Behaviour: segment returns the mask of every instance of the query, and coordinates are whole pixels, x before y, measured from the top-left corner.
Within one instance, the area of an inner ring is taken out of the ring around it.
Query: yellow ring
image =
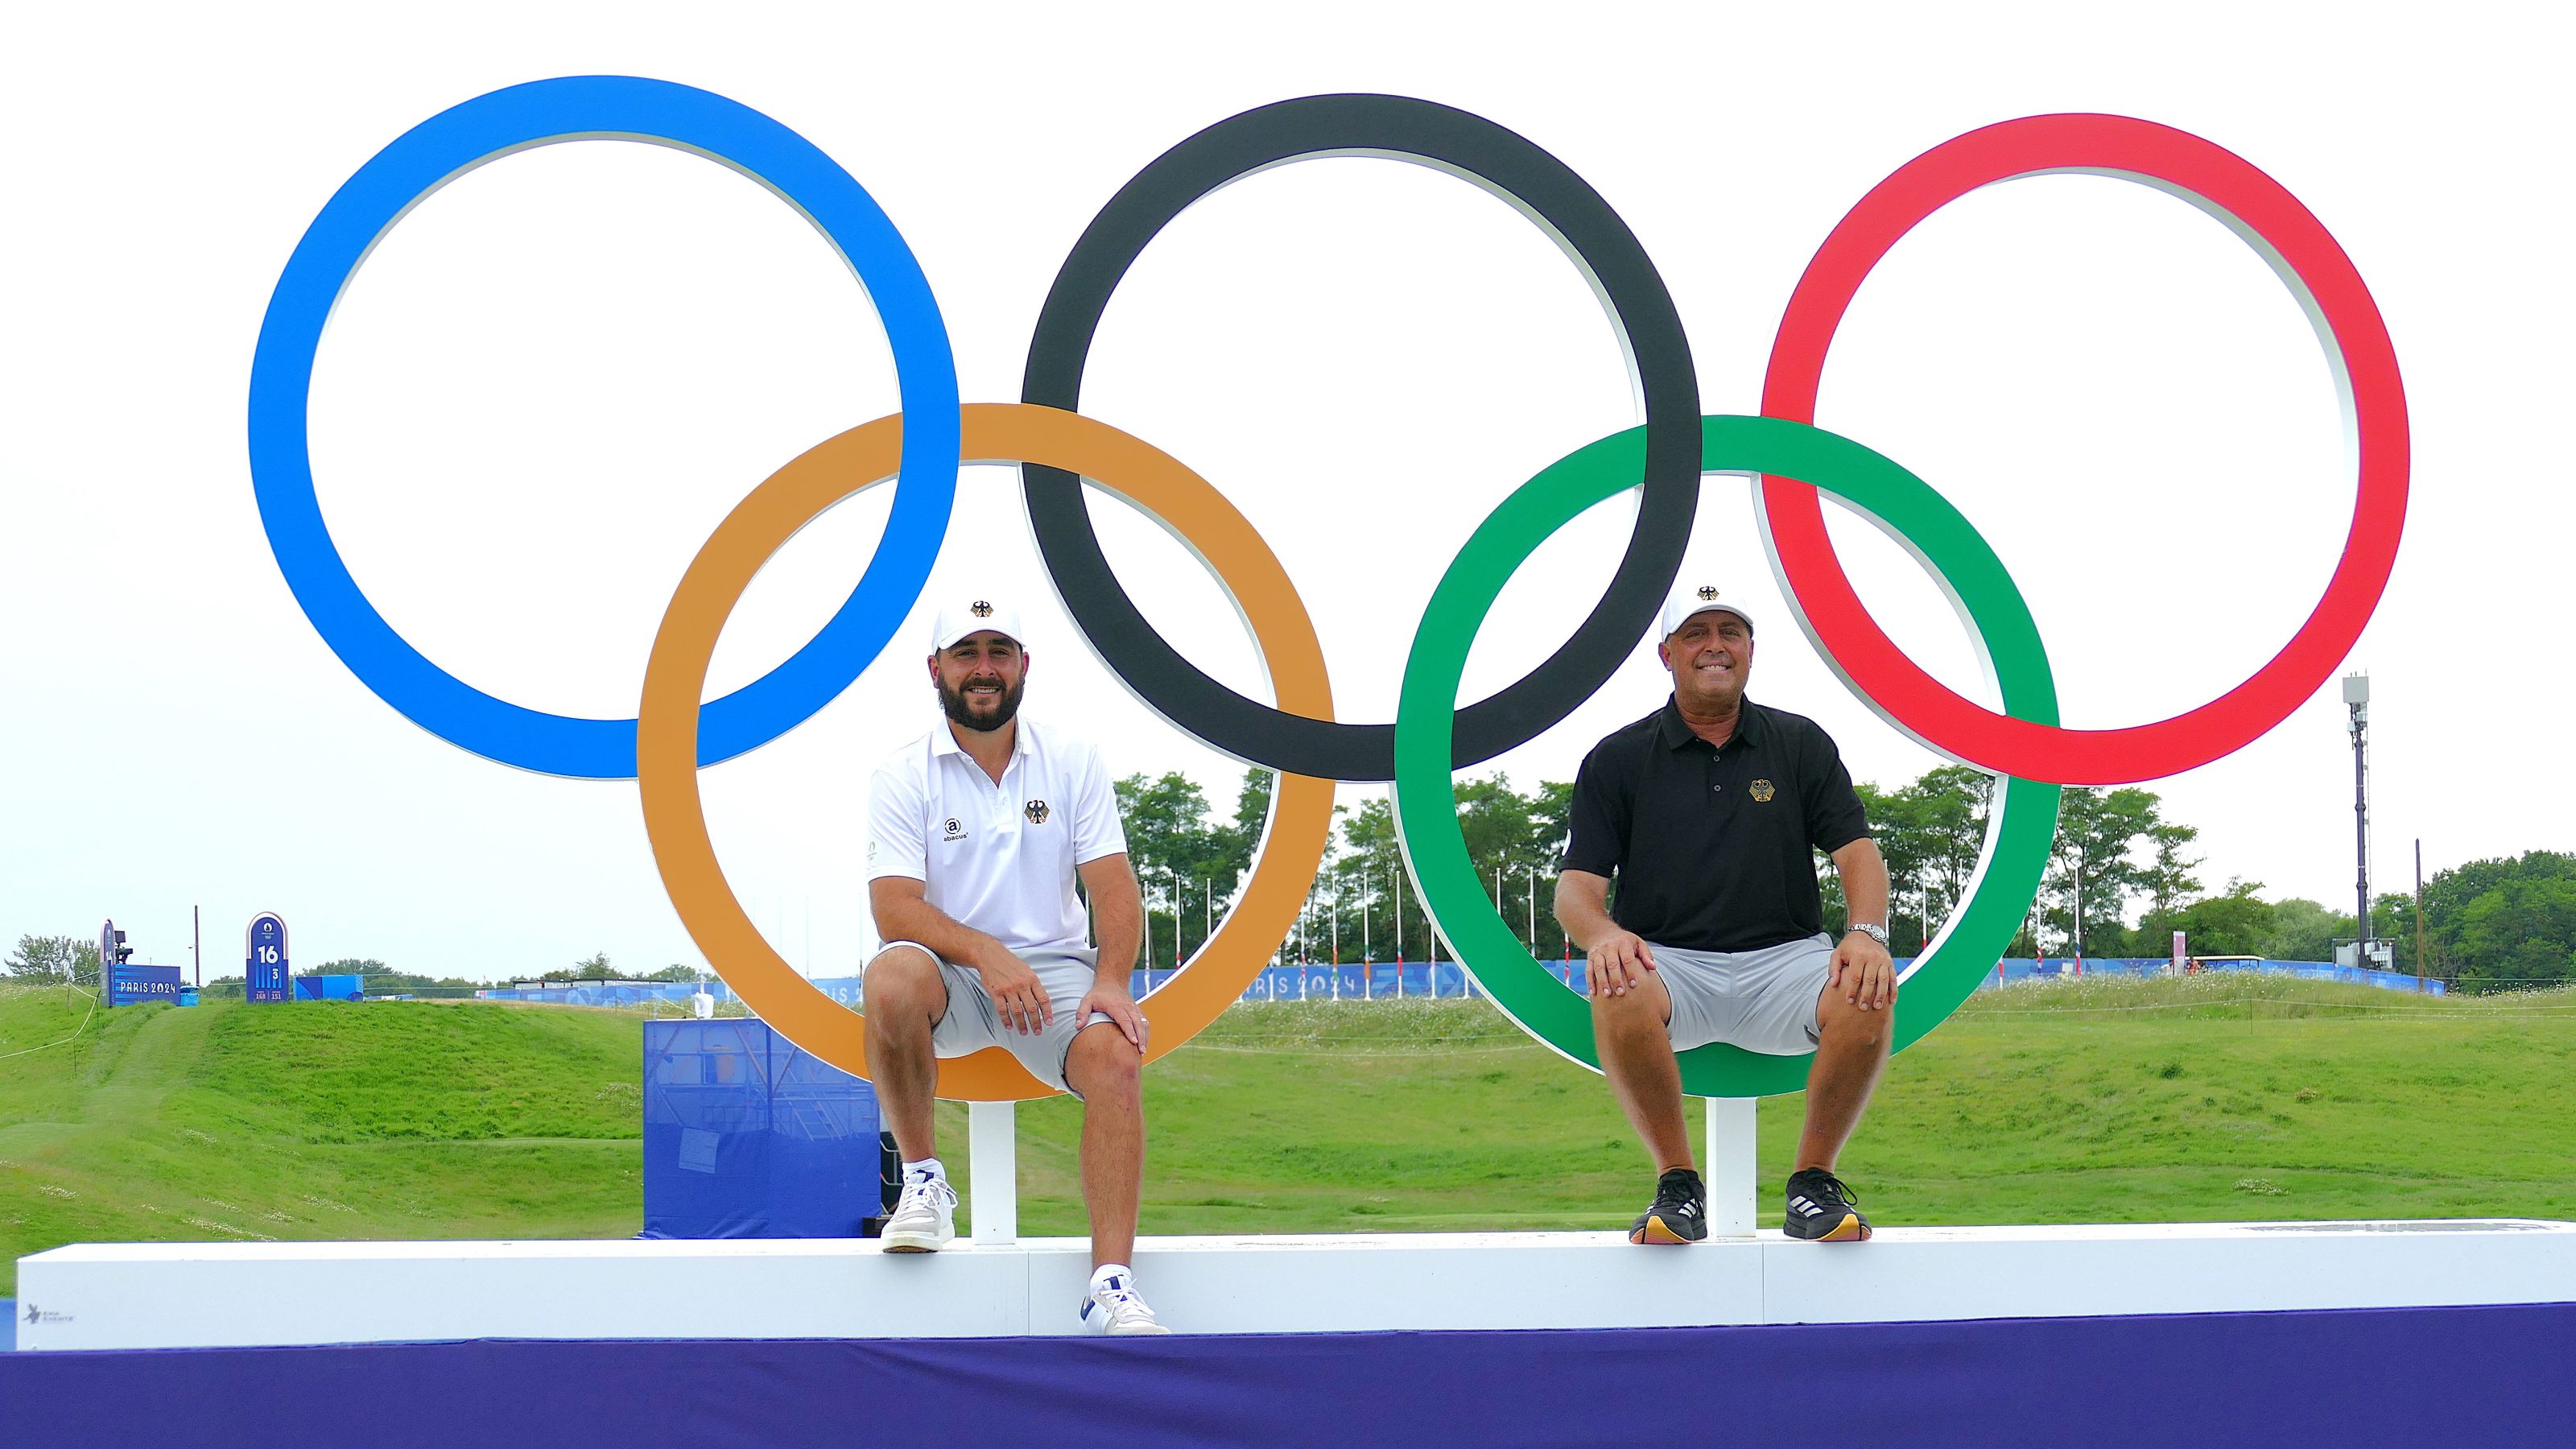
[[[896,474],[902,423],[897,414],[827,439],[782,467],[734,508],[694,558],[662,619],[647,666],[637,725],[637,775],[648,837],[670,900],[711,966],[753,1010],[802,1049],[855,1075],[866,1076],[863,1015],[825,996],[778,956],[746,915],[721,870],[707,828],[695,769],[699,705],[717,638],[752,578],[788,539],[836,503]],[[1083,415],[1031,404],[1001,403],[961,407],[963,457],[972,462],[1033,462],[1077,473],[1151,513],[1206,561],[1246,618],[1281,710],[1331,720],[1330,690],[1318,638],[1293,584],[1262,538],[1212,485],[1152,446]],[[1219,929],[1153,997],[1159,1019],[1148,1061],[1188,1041],[1240,996],[1294,924],[1320,866],[1329,836],[1334,782],[1282,773],[1252,872]],[[997,1047],[941,1064],[941,1096],[967,1100],[1022,1100],[1054,1093]]]

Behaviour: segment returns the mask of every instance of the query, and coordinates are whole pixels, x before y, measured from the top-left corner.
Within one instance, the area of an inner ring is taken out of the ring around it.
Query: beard
[[[1005,688],[990,714],[977,714],[964,693],[965,685],[952,689],[942,681],[936,686],[943,710],[947,718],[961,727],[980,732],[991,732],[1005,727],[1015,718],[1025,687],[1025,679]],[[968,680],[966,685],[995,682],[988,680]]]

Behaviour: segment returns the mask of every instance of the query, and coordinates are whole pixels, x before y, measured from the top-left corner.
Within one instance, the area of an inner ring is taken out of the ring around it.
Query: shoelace
[[[933,1198],[939,1205],[953,1210],[958,1205],[959,1199],[954,1187],[942,1176],[928,1176],[905,1183],[904,1194],[908,1197],[917,1192],[926,1197]]]
[[[1856,1207],[1860,1204],[1857,1194],[1850,1189],[1835,1175],[1829,1172],[1817,1171],[1813,1177],[1821,1178],[1821,1186],[1837,1195],[1845,1204]]]
[[[1153,1316],[1151,1310],[1136,1293],[1129,1289],[1121,1287],[1103,1290],[1095,1296],[1111,1320],[1138,1314],[1148,1318]]]

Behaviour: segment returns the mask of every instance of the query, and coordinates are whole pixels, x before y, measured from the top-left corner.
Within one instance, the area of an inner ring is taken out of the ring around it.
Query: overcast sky
[[[2528,32],[2538,7],[1917,5],[1459,8],[1301,3],[1274,7],[541,6],[49,8],[14,18],[0,76],[10,153],[0,283],[0,939],[126,924],[140,959],[182,964],[202,905],[208,975],[239,970],[238,935],[257,909],[286,915],[299,966],[350,955],[471,977],[533,973],[601,951],[631,970],[700,960],[662,894],[630,782],[569,782],[490,764],[415,728],[351,677],[299,612],[266,547],[244,458],[244,395],[258,323],[288,251],[337,185],[410,125],[490,88],[561,73],[630,72],[715,89],[793,126],[848,168],[899,225],[938,293],[967,400],[1014,399],[1037,306],[1071,242],[1110,193],[1174,141],[1248,106],[1321,90],[1390,90],[1473,109],[1548,147],[1623,213],[1680,304],[1707,411],[1755,412],[1764,358],[1794,279],[1835,220],[1893,167],[1965,129],[2037,111],[2119,111],[2193,130],[2265,168],[2331,227],[2374,291],[2395,338],[2412,405],[2416,491],[2394,582],[2349,662],[2374,674],[2377,883],[2483,856],[2566,847],[2564,602],[2575,513],[2559,433],[2570,396],[2566,36]],[[668,149],[589,141],[510,156],[441,190],[390,232],[346,293],[319,357],[311,438],[321,505],[350,568],[384,616],[451,673],[510,701],[567,714],[631,716],[654,627],[686,562],[737,498],[796,452],[898,406],[887,346],[863,292],[798,214],[731,170]],[[2331,376],[2300,309],[2251,250],[2190,206],[2119,180],[2059,175],[1976,192],[1903,240],[1862,290],[1826,368],[1818,418],[1933,482],[1991,539],[2036,611],[2072,725],[2145,723],[2212,699],[2271,657],[2311,609],[2348,529],[2354,486]],[[1619,345],[1584,281],[1538,230],[1468,183],[1399,162],[1338,158],[1272,171],[1196,206],[1158,238],[1107,311],[1083,405],[1212,479],[1268,537],[1317,620],[1344,719],[1388,719],[1414,618],[1484,512],[1548,461],[1637,420]],[[790,963],[843,975],[870,945],[859,873],[869,770],[934,719],[920,667],[927,603],[886,658],[799,731],[704,777],[716,842],[739,893]],[[2153,786],[2201,834],[2205,878],[2350,903],[2352,765],[2333,683],[2247,751]],[[966,472],[933,587],[1012,596],[1030,616],[1030,711],[1102,739],[1115,771],[1189,771],[1226,807],[1238,770],[1123,695],[1054,604],[1007,469]],[[1742,480],[1707,481],[1685,570],[1751,600],[1762,621],[1754,697],[1822,720],[1859,776],[1895,786],[1937,762],[1843,691],[1793,624],[1765,563]],[[885,516],[882,488],[809,527],[763,573],[726,632],[711,688],[729,691],[793,651],[850,590]],[[1618,499],[1559,534],[1508,589],[1469,661],[1478,698],[1551,649],[1597,601],[1634,506]],[[1218,678],[1257,691],[1259,666],[1205,570],[1148,521],[1094,492],[1094,513],[1128,590]],[[1971,645],[1919,566],[1856,519],[1836,517],[1837,543],[1884,626],[1945,682],[1984,697]],[[1662,695],[1644,643],[1597,699],[1495,765],[1527,788]]]

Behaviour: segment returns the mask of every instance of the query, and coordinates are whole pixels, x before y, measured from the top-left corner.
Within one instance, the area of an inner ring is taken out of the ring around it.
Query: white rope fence
[[[0,1054],[0,1060],[6,1060],[65,1045],[77,1040],[95,1015],[99,1002],[96,996],[74,985],[67,985],[66,989],[87,998],[90,1004],[81,1021],[70,1035],[55,1041]]]

